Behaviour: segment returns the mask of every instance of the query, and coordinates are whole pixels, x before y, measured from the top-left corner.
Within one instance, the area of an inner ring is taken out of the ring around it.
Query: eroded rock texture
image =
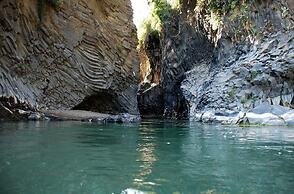
[[[13,108],[14,104],[24,104],[32,109],[83,109],[105,113],[112,113],[127,112],[133,114],[138,114],[136,96],[139,74],[139,66],[136,48],[136,34],[135,27],[132,23],[132,15],[131,4],[129,0],[108,1],[104,0],[79,0],[63,1],[59,7],[55,8],[49,5],[45,5],[42,21],[40,21],[37,12],[37,0],[1,0],[0,5],[0,87],[1,105],[9,109]]]
[[[174,11],[163,25],[163,31],[161,36],[155,34],[154,32],[148,35],[144,49],[146,56],[149,60],[141,61],[141,71],[143,65],[143,74],[146,64],[149,64],[150,69],[144,81],[141,85],[142,93],[139,93],[139,107],[144,107],[142,113],[143,115],[152,111],[158,115],[164,116],[166,118],[180,119],[181,118],[187,118],[188,116],[189,105],[182,92],[181,88],[181,84],[185,77],[185,72],[189,71],[196,63],[204,61],[211,61],[213,53],[213,45],[206,36],[203,28],[195,29],[195,27],[187,23],[186,19],[186,15],[179,15],[179,12]],[[156,106],[151,103],[157,102],[153,98],[161,99]],[[148,106],[150,110],[146,111]]]
[[[219,3],[215,5],[209,4],[210,1],[202,1],[180,0],[180,9],[172,12],[163,22],[163,29],[160,39],[161,58],[159,64],[161,74],[160,83],[161,92],[155,93],[154,87],[144,93],[142,97],[147,96],[146,101],[140,101],[143,105],[148,106],[150,95],[163,95],[163,115],[169,118],[181,118],[186,117],[192,120],[200,120],[213,121],[218,116],[230,116],[247,111],[261,104],[278,105],[294,108],[294,76],[293,72],[294,66],[293,56],[294,26],[294,2],[290,0],[279,0],[275,1],[269,0],[262,1],[256,0],[232,1],[212,1]],[[231,7],[223,7],[231,3]],[[234,8],[232,2],[236,3]],[[218,23],[219,19],[223,22]],[[215,6],[212,10],[211,6]]]
[[[225,17],[222,29],[218,32],[220,35],[214,50],[213,62],[197,62],[191,71],[187,72],[181,87],[186,99],[189,101],[189,108],[190,119],[211,121],[215,120],[217,116],[228,116],[247,111],[261,104],[278,105],[293,108],[294,98],[294,76],[293,72],[294,68],[294,44],[293,1],[282,0],[280,1],[252,1],[248,6],[248,10],[246,14],[247,29],[241,26],[240,21],[234,21],[230,20],[230,14]]]
[[[140,81],[140,88],[138,92],[138,103],[140,112],[143,117],[161,117],[164,112],[164,99],[161,79],[162,75],[162,52],[160,36],[159,32],[151,32],[147,37],[146,44],[139,51],[141,63],[140,66],[140,72],[141,76]]]
[[[185,78],[185,73],[195,66],[196,66],[200,63],[206,62],[210,63],[212,61],[213,49],[213,44],[208,40],[202,27],[195,28],[196,24],[195,25],[187,23],[187,15],[183,14],[177,16],[175,12],[164,25],[163,49],[162,68],[162,81],[164,96],[164,116],[168,118],[184,118],[188,117],[189,109],[189,101],[184,96],[181,87],[182,82]],[[187,6],[186,11],[190,8]]]

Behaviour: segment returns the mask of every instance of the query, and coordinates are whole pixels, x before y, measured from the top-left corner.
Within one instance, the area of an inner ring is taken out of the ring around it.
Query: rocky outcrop
[[[149,34],[146,38],[145,43],[139,50],[141,64],[140,65],[140,75],[141,75],[138,94],[138,104],[141,116],[144,117],[155,117],[162,116],[164,112],[164,107],[163,92],[161,83],[162,65],[162,53],[160,35],[158,32],[154,31]]]
[[[0,5],[0,99],[0,108],[5,116],[12,114],[18,109],[32,110],[49,109],[58,109],[62,110],[75,109],[91,110],[97,112],[117,114],[123,112],[138,115],[136,94],[139,77],[139,66],[136,48],[136,32],[135,27],[132,23],[132,15],[131,4],[129,0],[108,1],[104,0],[78,0],[64,1],[57,7],[53,7],[49,4],[42,9],[42,21],[38,15],[37,0],[1,0]]]
[[[294,110],[290,108],[277,105],[270,105],[266,103],[263,103],[254,108],[251,109],[246,112],[240,111],[241,112],[219,111],[211,110],[200,113],[196,113],[193,118],[194,121],[207,122],[214,122],[223,124],[228,125],[240,125],[244,126],[253,125],[272,125],[276,126],[289,125],[294,125]]]
[[[223,36],[219,40],[215,49],[214,62],[210,63],[201,63],[186,73],[186,78],[182,83],[181,87],[190,105],[190,119],[195,120],[199,120],[199,115],[205,114],[206,120],[214,120],[214,117],[221,113],[225,115],[246,112],[251,109],[264,103],[271,105],[278,105],[293,108],[294,100],[294,76],[293,72],[294,68],[294,36],[293,9],[293,4],[289,1],[277,1],[259,2],[255,1],[248,10],[256,10],[248,13],[248,22],[258,31],[256,36],[243,32],[244,39],[234,40],[232,29],[237,29],[234,23],[225,20],[224,27],[221,32]],[[285,10],[282,12],[278,7]],[[248,112],[252,117],[256,117]],[[263,124],[270,123],[265,121]],[[268,114],[274,114],[269,111]],[[249,123],[256,123],[252,121]]]
[[[35,113],[31,114],[27,117],[31,120],[54,120],[69,121],[67,120],[74,121],[82,121],[86,122],[103,123],[129,123],[136,122],[140,121],[140,116],[138,115],[131,115],[127,113],[123,113],[116,115],[107,114],[88,111],[76,110],[68,110],[62,111],[57,110],[53,111],[42,111],[39,115],[35,115]]]
[[[248,0],[240,1],[224,1],[220,0],[200,1],[181,0],[179,10],[174,10],[164,22],[162,35],[160,40],[162,53],[161,64],[161,82],[164,104],[164,112],[167,117],[177,117],[186,116],[191,120],[207,122],[214,121],[226,121],[231,118],[238,119],[242,118],[244,113],[253,118],[255,113],[247,112],[263,103],[272,106],[279,105],[290,109],[294,107],[294,41],[294,2],[289,0],[267,1]],[[266,113],[275,115],[271,118],[276,118],[275,114],[270,111]]]
[[[148,61],[141,61],[141,68],[149,65],[151,67],[150,73],[145,75],[145,82],[142,83],[142,88],[146,88],[146,82],[154,88],[154,85],[158,85],[156,94],[154,93],[154,89],[148,88],[139,93],[139,99],[146,99],[146,96],[155,95],[157,99],[162,99],[162,105],[154,110],[162,116],[166,118],[178,119],[187,118],[189,109],[188,102],[185,98],[181,90],[181,84],[185,77],[185,73],[193,67],[200,61],[211,61],[213,53],[213,44],[209,41],[205,35],[204,29],[200,28],[196,29],[185,21],[186,15],[179,15],[179,12],[173,11],[163,24],[163,31],[161,36],[158,35],[158,39],[152,37],[152,33],[147,37],[146,44],[143,48],[147,54]],[[139,107],[152,107],[148,101],[141,100],[139,103]],[[158,72],[160,72],[160,77],[157,82],[152,80],[152,77],[158,77]],[[155,52],[153,47],[147,46],[154,44],[158,46]],[[157,57],[154,57],[154,53],[159,53]],[[152,62],[154,64],[152,69]],[[159,42],[157,44],[153,42]]]
[[[293,46],[294,35],[292,31],[284,34],[276,34],[262,43],[255,45],[253,49],[241,57],[229,66],[222,66],[221,70],[209,71],[209,64],[204,64],[195,68],[191,71],[186,73],[186,78],[183,83],[182,88],[187,98],[190,98],[190,107],[191,119],[196,112],[206,110],[231,111],[235,112],[244,111],[257,106],[262,103],[266,103],[274,105],[281,105],[289,107],[293,107],[293,92],[294,94],[293,71],[294,66],[293,59]]]
[[[168,118],[187,118],[189,111],[189,100],[186,99],[181,90],[182,81],[185,79],[185,73],[202,62],[210,63],[212,59],[213,49],[213,45],[207,38],[203,28],[196,29],[193,25],[187,23],[185,14],[177,15],[179,13],[173,13],[169,19],[164,24],[164,34],[162,42],[163,47],[162,52],[163,52],[162,65],[162,84],[164,96],[164,116]]]

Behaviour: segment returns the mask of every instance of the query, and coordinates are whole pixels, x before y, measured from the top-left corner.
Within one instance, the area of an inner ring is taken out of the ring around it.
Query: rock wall
[[[141,60],[140,69],[141,79],[140,81],[138,95],[138,103],[141,116],[146,117],[157,117],[157,118],[162,116],[164,112],[164,107],[163,90],[161,85],[162,63],[162,52],[160,36],[158,32],[152,32],[147,36],[144,47],[140,48],[140,62]]]
[[[12,112],[15,108],[38,109],[81,109],[107,113],[127,112],[133,114],[138,114],[136,96],[139,77],[139,64],[136,49],[137,40],[135,27],[132,22],[132,15],[131,2],[127,0],[108,1],[104,0],[76,0],[64,1],[57,7],[46,4],[42,13],[42,20],[38,17],[37,0],[0,0],[0,94],[1,98],[0,103],[2,109]]]
[[[178,11],[173,11],[163,24],[163,30],[160,36],[158,34],[159,43],[156,51],[148,45],[155,44],[155,38],[152,38],[152,34],[147,35],[146,44],[143,49],[147,54],[144,55],[150,60],[141,61],[141,68],[145,74],[146,64],[151,67],[149,71],[145,76],[145,83],[141,83],[141,93],[139,93],[139,107],[146,107],[141,112],[144,116],[146,108],[150,108],[149,112],[153,111],[166,118],[178,119],[187,118],[189,109],[188,102],[185,98],[181,90],[181,84],[185,77],[185,72],[189,71],[194,65],[200,61],[211,61],[213,53],[213,45],[207,38],[203,29],[201,28],[197,29],[193,26],[187,23],[186,19],[186,15],[180,15]],[[157,106],[151,103],[157,102],[153,99],[155,98],[160,99]],[[153,77],[159,77],[154,82]],[[153,53],[161,53],[157,56]]]
[[[151,99],[150,95],[163,95],[163,108],[164,116],[170,118],[189,118],[193,120],[201,120],[204,113],[209,113],[212,117],[216,115],[235,115],[242,111],[247,111],[261,104],[280,105],[294,108],[294,78],[293,74],[294,66],[294,51],[293,47],[294,35],[294,2],[290,0],[267,0],[263,1],[255,0],[230,1],[220,0],[203,1],[191,0],[180,0],[180,9],[172,12],[163,22],[163,30],[160,37],[161,47],[160,69],[161,74],[160,83],[161,92],[154,92],[155,88],[146,90],[147,99]],[[149,100],[139,103],[151,107]]]
[[[186,99],[181,89],[182,82],[185,78],[185,73],[202,62],[211,63],[213,52],[213,45],[206,36],[206,33],[202,27],[195,28],[195,27],[187,22],[187,14],[172,13],[171,17],[164,23],[164,28],[162,44],[162,82],[164,97],[164,116],[168,118],[187,118],[189,111],[189,100]]]
[[[186,77],[181,87],[186,99],[189,101],[189,108],[190,119],[195,120],[202,120],[203,114],[209,113],[210,120],[214,120],[216,115],[230,115],[245,112],[255,107],[265,103],[269,105],[279,105],[293,108],[294,100],[294,49],[293,45],[294,37],[293,2],[285,0],[279,1],[250,1],[246,14],[246,19],[247,27],[241,27],[239,21],[232,21],[231,15],[225,16],[222,28],[219,32],[219,36],[214,51],[213,61],[210,63],[199,63],[186,73]]]

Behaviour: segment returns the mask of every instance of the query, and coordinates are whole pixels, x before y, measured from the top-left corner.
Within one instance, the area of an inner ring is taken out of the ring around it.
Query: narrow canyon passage
[[[0,0],[0,194],[214,194],[294,194],[294,0]]]

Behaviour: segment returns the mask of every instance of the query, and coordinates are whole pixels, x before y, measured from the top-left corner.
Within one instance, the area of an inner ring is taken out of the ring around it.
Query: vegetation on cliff
[[[222,31],[227,22],[234,25],[239,27],[234,29],[229,30],[230,32],[230,37],[237,41],[243,40],[250,35],[253,37],[257,36],[259,32],[256,26],[253,21],[250,21],[249,12],[251,4],[257,0],[196,0],[195,4],[190,2],[193,6],[189,13],[187,14],[190,18],[195,18],[198,22],[202,23],[205,30],[209,35],[211,40],[216,43],[221,35]],[[151,8],[151,13],[149,17],[143,21],[138,30],[139,47],[141,47],[145,40],[148,34],[152,33],[154,31],[161,32],[163,24],[171,15],[174,11],[178,11],[180,14],[183,4],[178,0],[148,0],[149,5]],[[191,21],[195,21],[194,19]]]
[[[249,20],[249,5],[250,1],[255,1],[253,0],[211,0],[207,1],[203,0],[198,0],[196,6],[194,10],[198,21],[202,22],[204,26],[206,31],[212,36],[211,38],[215,43],[220,36],[223,28],[226,21],[229,23],[234,23],[237,27],[232,33],[232,37],[237,40],[238,39],[245,38],[241,36],[252,34],[251,29],[254,29]]]
[[[151,8],[151,12],[149,17],[144,20],[139,27],[138,31],[139,47],[139,48],[143,45],[148,34],[155,32],[160,33],[162,30],[162,25],[165,20],[169,17],[173,11],[173,10],[177,10],[179,7],[179,0],[148,0],[148,3]]]
[[[212,31],[216,34],[221,31],[222,23],[223,25],[224,16],[230,15],[229,19],[232,21],[236,21],[239,23],[240,29],[245,29],[249,30],[248,17],[248,4],[249,0],[200,0],[196,1],[193,11],[192,15],[196,17],[198,21],[202,22],[207,31]],[[138,30],[139,48],[143,45],[146,38],[149,34],[155,31],[160,33],[162,30],[162,24],[170,17],[172,12],[177,10],[179,11],[182,5],[181,5],[179,0],[148,0],[148,3],[151,8],[151,12],[150,16],[143,21]],[[239,32],[237,29],[235,33]]]

